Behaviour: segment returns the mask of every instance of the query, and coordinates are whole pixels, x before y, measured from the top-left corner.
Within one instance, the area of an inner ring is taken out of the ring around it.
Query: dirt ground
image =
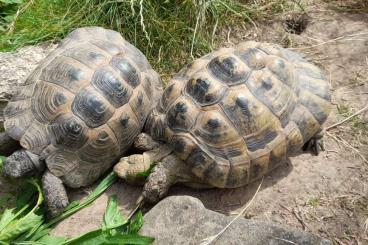
[[[328,130],[324,138],[326,150],[316,157],[306,153],[290,159],[287,164],[281,166],[263,179],[245,187],[228,190],[195,190],[177,185],[171,189],[170,195],[189,195],[197,197],[210,209],[229,214],[237,213],[255,194],[257,187],[262,185],[252,204],[245,213],[246,218],[266,220],[299,228],[332,240],[336,244],[368,244],[368,110],[347,122]],[[311,0],[301,1],[305,11],[295,10],[271,20],[251,26],[246,30],[224,30],[228,45],[245,40],[254,40],[278,43],[283,46],[305,54],[306,59],[323,68],[330,79],[333,96],[334,109],[325,125],[328,126],[340,121],[368,105],[368,4],[365,0],[357,1],[322,1]],[[121,210],[126,214],[134,208],[135,202],[141,191],[141,187],[128,186],[120,180],[93,204],[59,224],[54,230],[53,234],[72,236],[94,229],[100,225],[108,196],[117,193]],[[81,199],[93,188],[89,188],[71,191],[71,199]]]

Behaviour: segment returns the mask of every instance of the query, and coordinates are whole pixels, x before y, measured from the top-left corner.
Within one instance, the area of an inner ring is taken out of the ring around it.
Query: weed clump
[[[96,25],[119,31],[127,40],[136,46],[147,56],[151,63],[164,77],[178,71],[180,67],[187,63],[193,58],[198,57],[210,51],[216,43],[220,41],[217,35],[221,29],[227,26],[234,28],[241,28],[247,23],[267,17],[273,14],[281,12],[288,7],[285,1],[274,1],[267,3],[256,1],[249,3],[243,4],[235,0],[128,0],[113,1],[99,0],[40,0],[38,1],[28,1],[19,7],[22,11],[13,21],[13,30],[0,31],[0,51],[9,51],[25,45],[34,44],[48,40],[57,40],[63,37],[72,30],[79,27]]]

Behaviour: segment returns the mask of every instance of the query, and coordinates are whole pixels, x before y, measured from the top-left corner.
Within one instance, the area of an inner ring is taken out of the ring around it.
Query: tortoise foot
[[[5,176],[8,176],[14,178],[18,178],[26,176],[31,175],[38,171],[42,171],[45,167],[43,162],[39,160],[38,156],[25,150],[18,150],[11,155],[5,160],[4,165],[3,172]]]
[[[45,201],[49,216],[54,217],[58,215],[63,212],[64,208],[68,206],[69,202],[66,190],[61,180],[57,177],[52,174],[48,171],[46,171],[43,176],[42,178],[42,182],[44,194]]]
[[[308,151],[312,153],[312,154],[316,156],[319,155],[320,151],[324,151],[324,144],[323,140],[321,136],[317,136],[310,139],[310,140],[305,143],[302,149],[304,150],[302,151]]]

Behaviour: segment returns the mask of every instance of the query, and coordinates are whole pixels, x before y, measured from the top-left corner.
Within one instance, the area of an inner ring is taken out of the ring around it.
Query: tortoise
[[[159,76],[151,67],[146,58],[138,49],[128,42],[117,32],[99,27],[86,27],[74,30],[62,40],[56,49],[46,57],[19,88],[8,104],[4,111],[5,120],[4,124],[5,132],[1,133],[2,151],[14,151],[16,147],[15,142],[20,142],[21,149],[16,151],[6,159],[3,170],[6,175],[16,178],[36,172],[44,173],[42,179],[46,203],[52,217],[61,212],[68,203],[67,194],[63,184],[74,189],[91,184],[109,169],[131,146],[134,140],[141,131],[148,115],[162,92]]]
[[[156,165],[148,178],[143,191],[143,201],[156,202],[165,195],[171,185],[181,183],[199,188],[203,187],[234,188],[245,185],[259,178],[286,161],[289,156],[296,155],[301,149],[310,150],[316,154],[321,147],[322,127],[331,109],[331,99],[329,83],[321,70],[304,59],[301,55],[274,44],[248,41],[229,48],[223,48],[203,56],[181,70],[170,82],[146,123],[145,131],[149,134],[139,140],[148,145],[157,145],[155,150],[122,158],[114,168],[115,172],[121,177],[133,181],[135,172],[146,170],[156,161]],[[163,145],[159,151],[158,142],[166,142],[167,146]]]

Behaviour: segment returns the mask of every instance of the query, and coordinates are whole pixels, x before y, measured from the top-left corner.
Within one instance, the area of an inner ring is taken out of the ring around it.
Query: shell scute
[[[64,56],[72,58],[87,66],[92,69],[95,69],[105,64],[110,59],[109,55],[102,50],[97,47],[89,44],[83,47],[78,46],[70,49],[65,50],[62,54]]]
[[[74,93],[76,93],[83,87],[88,84],[88,80],[89,81],[92,74],[88,68],[84,65],[77,61],[73,59],[65,57],[60,57],[55,59],[49,64],[43,68],[39,78],[43,81],[55,84],[60,86]]]
[[[170,108],[167,113],[167,123],[170,128],[170,129],[175,130],[185,131],[189,131],[193,126],[199,113],[198,110],[194,104],[189,100],[184,97],[174,102]]]
[[[199,104],[203,106],[212,105],[220,101],[225,94],[228,86],[222,84],[207,73],[200,73],[193,76],[188,82],[186,86],[186,93],[196,101]]]
[[[235,56],[231,55],[221,55],[211,60],[208,65],[208,69],[212,74],[215,77],[220,81],[225,83],[228,85],[235,85],[243,82],[247,79],[250,74],[251,70],[242,62]]]
[[[95,71],[91,81],[92,85],[100,91],[106,100],[107,100],[116,108],[120,107],[128,102],[133,92],[133,89],[111,69],[110,69],[106,68],[101,68]]]
[[[59,87],[49,83],[40,82],[36,84],[35,92],[30,103],[33,114],[38,121],[45,124],[55,119],[57,116],[66,111],[69,110],[70,104],[74,97],[74,95],[67,90],[61,87]]]
[[[140,75],[137,68],[133,65],[131,61],[124,57],[120,56],[114,56],[110,62],[111,66],[115,68],[116,70],[120,72],[121,77],[131,86],[134,88],[138,86],[140,83]]]
[[[62,149],[67,149],[71,150],[80,148],[86,143],[89,138],[89,128],[84,124],[82,120],[70,114],[63,114],[58,117],[51,123],[47,126],[50,138],[53,145]]]
[[[80,91],[75,97],[72,105],[72,109],[73,113],[77,115],[79,118],[85,122],[88,127],[95,128],[100,126],[108,121],[114,113],[115,109],[101,94],[96,91],[93,86],[88,86]]]
[[[94,132],[98,135],[92,139],[84,146],[77,152],[78,157],[83,161],[87,163],[94,164],[105,164],[112,161],[116,160],[120,155],[120,147],[115,135],[109,127],[105,126],[100,128],[98,132]],[[110,152],[110,154],[106,154],[106,152]]]

